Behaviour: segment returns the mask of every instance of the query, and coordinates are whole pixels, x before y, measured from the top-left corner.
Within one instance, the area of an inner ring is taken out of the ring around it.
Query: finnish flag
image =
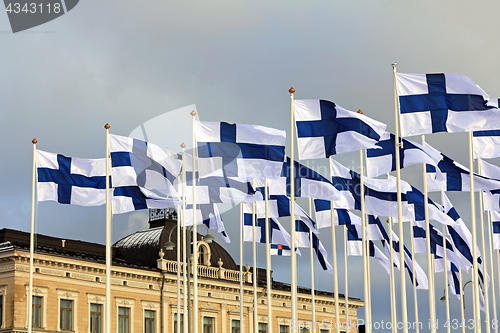
[[[473,150],[475,159],[482,158],[491,158],[500,157],[500,130],[491,130],[489,131],[475,131],[473,134]]]
[[[173,208],[183,203],[175,198],[168,198],[162,197],[147,189],[137,186],[121,186],[113,189],[112,214],[120,214],[133,211],[145,209],[156,209]]]
[[[492,210],[491,214],[493,233],[493,248],[499,250],[500,250],[500,213],[493,211]]]
[[[376,145],[378,149],[367,149],[367,159],[366,157],[367,173],[368,177],[376,177],[383,174],[389,173],[396,170],[395,138],[394,134],[386,132],[381,139]],[[415,164],[427,163],[433,165],[437,165],[442,156],[436,151],[430,148],[408,140],[402,139],[402,145],[400,148],[400,160],[399,164],[401,169]]]
[[[364,177],[365,213],[370,215],[391,216],[397,216],[398,212],[397,203],[397,183],[395,179],[377,179]],[[361,210],[361,186],[359,174],[343,166],[337,162],[331,159],[331,166],[332,182],[336,188],[340,191],[341,199],[333,201],[334,208],[351,209]],[[407,214],[407,208],[405,194],[412,187],[407,183],[402,180],[401,185],[403,214]]]
[[[192,226],[193,224],[194,214],[196,214],[196,222],[198,226],[204,224],[209,229],[214,229],[219,233],[226,243],[230,243],[230,238],[226,232],[225,227],[216,204],[206,204],[196,205],[196,211],[193,210],[193,204],[188,204],[190,205],[186,205],[185,216],[183,220],[186,226]],[[181,217],[182,215],[182,209],[181,211]]]
[[[270,244],[271,250],[270,248],[270,253],[271,255],[282,256],[291,256],[291,250],[290,246],[279,244]]]
[[[484,206],[484,211],[500,211],[500,186],[496,189],[492,190],[483,192]],[[479,160],[481,170],[481,174],[491,179],[500,180],[500,168],[492,164],[488,163],[483,160]]]
[[[37,193],[38,201],[55,201],[64,204],[70,204],[84,206],[97,206],[105,204],[106,200],[106,159],[85,159],[68,157],[58,154],[38,150],[36,151],[37,183]]]
[[[457,266],[452,262],[448,261],[448,269],[447,267],[448,280],[450,287],[451,292],[459,298],[460,300],[461,296],[461,288],[459,276],[459,270]]]
[[[138,186],[150,190],[154,190],[171,197],[177,197],[178,195],[173,185],[174,180],[178,177],[183,163],[178,160],[170,157],[158,146],[154,144],[140,140],[116,135],[110,135],[111,171],[113,182],[113,187],[117,188],[125,186]]]
[[[331,209],[331,202],[329,201],[319,199],[315,199],[314,201],[316,216],[317,227],[318,229],[332,226],[331,225],[332,218]],[[361,218],[355,215],[347,209],[334,209],[334,226],[343,225],[347,225],[356,224],[361,225]]]
[[[294,109],[295,121],[298,139],[298,147],[300,159],[308,159],[327,158],[332,155],[360,150],[370,148],[374,148],[376,143],[385,131],[387,125],[355,112],[349,111],[339,106],[332,102],[324,100],[294,100]]]
[[[328,200],[338,200],[340,197],[340,193],[330,181],[318,173],[294,160],[294,185],[295,197],[304,197]],[[269,180],[269,191],[270,195],[284,195],[291,196],[290,190],[291,180],[291,162],[289,157],[286,157],[286,161],[283,165],[280,178]]]
[[[282,165],[285,160],[285,150],[286,132],[272,128],[262,126],[241,124],[230,124],[223,122],[201,122],[197,121],[195,124],[196,137],[199,161],[205,158],[213,158],[216,168],[224,171],[224,176],[241,178],[250,181],[255,178],[277,178],[281,175]]]
[[[316,254],[321,266],[323,270],[327,271],[331,274],[333,274],[333,268],[327,260],[328,254],[326,250],[316,234],[315,235],[315,230],[311,230],[310,226],[301,220],[295,220],[296,236],[296,246],[299,247],[311,248],[310,235],[310,231],[312,234],[312,245],[313,249]]]
[[[449,73],[427,74],[409,74],[397,73],[397,88],[399,96],[401,129],[402,137],[440,132],[465,132],[485,130],[492,130],[500,128],[500,109],[489,101],[489,96],[467,76],[459,74]]]

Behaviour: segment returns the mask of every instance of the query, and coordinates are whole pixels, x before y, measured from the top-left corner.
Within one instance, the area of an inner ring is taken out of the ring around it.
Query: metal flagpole
[[[243,210],[243,203],[240,203],[240,242],[239,246],[240,254],[240,332],[243,333],[245,332],[244,323],[244,315],[243,308],[244,310],[243,304],[244,306],[243,299],[244,295],[243,278],[243,229],[244,224],[243,215],[244,217]]]
[[[393,228],[392,217],[388,217],[390,218],[386,221],[389,223],[389,243],[390,241],[389,247],[391,268],[390,285],[391,310],[391,327],[393,333],[397,333],[397,321],[396,302],[395,300],[396,298],[395,275],[394,264],[393,239]],[[387,174],[387,175],[389,179],[389,174]]]
[[[487,214],[488,224],[488,234],[490,259],[489,262],[490,266],[490,270],[492,277],[491,281],[492,291],[493,314],[494,322],[497,323],[494,327],[495,333],[498,333],[498,317],[497,313],[496,300],[495,276],[493,262],[493,255],[492,232],[492,227],[491,214],[488,210]]]
[[[266,233],[266,269],[267,291],[267,304],[268,328],[268,332],[272,333],[273,329],[272,328],[272,296],[271,273],[271,266],[270,243],[270,233],[271,231],[269,219],[268,196],[269,198],[268,187],[268,179],[266,176],[265,181],[265,211]]]
[[[316,333],[316,321],[315,300],[315,286],[314,273],[313,242],[313,235],[312,230],[309,231],[310,245],[310,260],[311,282],[311,292],[312,312],[312,316],[313,328],[312,333]],[[309,215],[312,216],[312,198],[309,198]]]
[[[415,323],[420,323],[419,322],[418,305],[416,279],[415,260],[416,262],[415,255],[415,250],[414,239],[413,230],[410,229],[410,239],[411,243],[412,259],[412,270],[413,272],[412,277],[413,287],[414,305],[415,319]],[[419,325],[417,324],[415,330],[416,333],[419,333]]]
[[[181,217],[180,210],[181,212],[182,203],[177,206],[177,226],[176,224],[177,231],[176,247],[177,265],[177,296],[177,328],[176,332],[181,333],[180,326],[180,321],[181,299],[181,291],[180,286],[181,276],[180,271],[181,273],[181,247],[179,246],[181,237]],[[182,186],[181,182],[178,182],[178,193],[181,193]],[[181,148],[182,146],[184,144],[181,144]]]
[[[479,203],[480,217],[481,235],[482,247],[483,261],[484,283],[483,282],[485,305],[485,312],[486,332],[489,333],[491,332],[489,306],[489,288],[487,278],[488,274],[487,255],[486,257],[485,242],[484,220],[483,201],[483,194],[482,190],[479,194]],[[481,166],[480,159],[478,159],[478,172],[481,176]]]
[[[106,131],[106,297],[105,301],[106,309],[106,333],[111,333],[111,259],[111,237],[112,229],[111,222],[111,218],[110,189],[110,160],[109,137],[109,131],[110,125],[106,123],[105,127]]]
[[[371,293],[371,268],[369,248],[369,242],[371,238],[369,234],[369,230],[366,226],[365,232],[366,230],[366,248],[367,268],[367,277],[368,285],[367,283],[368,289],[368,298],[366,302],[367,302],[370,309],[370,322],[372,321],[371,318],[372,318],[371,307],[372,304],[371,299],[372,294]],[[367,221],[366,217],[365,219],[365,223]]]
[[[395,143],[395,150],[397,181],[397,191],[398,213],[399,235],[399,245],[400,267],[401,291],[402,316],[403,332],[408,333],[407,318],[406,284],[404,264],[404,237],[402,217],[401,181],[400,168],[400,145],[401,147],[399,132],[399,110],[398,95],[396,81],[396,69],[397,63],[392,63],[393,70],[394,92],[395,120],[395,134],[396,138]]]
[[[427,272],[429,283],[429,289],[428,291],[429,297],[430,323],[436,323],[436,307],[435,303],[434,282],[434,272],[432,268],[431,240],[427,235],[430,235],[429,208],[428,210],[428,187],[426,165],[424,162],[423,167],[423,174],[424,196],[425,223],[426,241],[427,270]],[[422,144],[424,147],[426,146],[425,135],[422,135]],[[435,325],[431,325],[431,332],[435,333],[437,328]]]
[[[193,332],[197,333],[199,328],[198,325],[198,259],[198,244],[197,223],[196,219],[197,215],[196,208],[196,184],[197,180],[196,171],[196,165],[197,145],[195,131],[195,119],[196,113],[194,110],[191,112],[193,129],[192,130],[193,140],[193,151],[192,164],[193,174],[192,178],[193,184]]]
[[[459,266],[458,270],[459,270],[460,298],[461,317],[461,321],[462,333],[466,333],[465,311],[465,305],[463,285],[462,272],[461,268]]]
[[[446,322],[450,325],[447,325],[447,333],[451,332],[450,312],[449,303],[449,290],[448,271],[447,250],[446,242],[447,240],[447,236],[446,225],[443,224],[443,247],[444,251],[443,258],[445,266],[445,271],[444,269],[445,277],[445,290],[444,295],[445,299],[446,315]],[[442,191],[442,195],[444,194]]]
[[[258,306],[257,283],[257,265],[256,242],[256,232],[255,228],[256,224],[256,204],[254,201],[252,204],[252,217],[253,247],[253,304],[254,306],[253,325],[254,326],[253,331],[256,333],[258,333]],[[253,181],[253,187],[255,190],[255,178]]]
[[[187,257],[187,241],[186,218],[186,199],[187,201],[186,184],[185,149],[186,145],[183,143],[181,144],[182,152],[182,191],[183,195],[182,202],[182,212],[183,242],[183,266],[183,314],[182,316],[183,330],[184,333],[188,333],[188,325],[186,325],[185,320],[187,318],[188,323],[190,320],[187,309],[190,306],[188,298],[187,273],[187,265],[189,260]],[[181,321],[179,311],[178,312],[178,320],[179,326]]]
[[[339,301],[338,278],[337,260],[336,241],[336,236],[334,216],[335,213],[334,208],[334,204],[331,200],[331,225],[332,247],[332,257],[333,271],[334,293],[334,299],[335,305],[334,303],[335,315],[335,332],[338,333],[340,332],[340,318]],[[333,176],[332,173],[332,157],[329,157],[330,179],[331,180]]]
[[[364,195],[364,184],[363,157],[362,150],[359,151],[360,159],[360,188],[361,208],[362,230],[362,250],[363,272],[364,272],[363,277],[364,292],[365,304],[365,332],[371,333],[371,311],[369,301],[368,277],[367,266],[367,260],[366,253],[367,255],[366,224],[365,206]]]
[[[474,313],[474,332],[479,333],[481,332],[481,320],[479,300],[479,290],[478,267],[477,238],[477,234],[475,204],[474,180],[473,169],[474,171],[473,158],[473,133],[469,131],[469,155],[470,189],[471,215],[472,225],[473,267],[473,288],[475,297],[474,298],[474,302],[476,306]]]
[[[295,219],[295,186],[294,181],[290,181],[290,189],[291,203],[290,207],[291,223],[291,321],[297,323],[298,318],[297,305],[297,261],[295,247],[296,240]],[[290,154],[290,175],[295,175],[294,168],[294,104],[294,94],[295,90],[292,86],[289,90],[290,95],[291,117]],[[292,333],[296,333],[298,328],[292,328]]]
[[[344,262],[345,294],[345,314],[347,330],[347,333],[350,327],[349,312],[348,288],[348,276],[347,255],[347,246],[348,238],[347,233],[347,229],[344,225],[343,231],[344,239]]]
[[[28,316],[28,322],[27,332],[30,333],[32,332],[32,309],[33,287],[33,282],[34,248],[34,232],[35,210],[35,201],[36,179],[36,146],[37,140],[33,138],[32,142],[33,146],[33,159],[32,182],[32,198],[31,213],[30,236],[30,250],[29,273],[29,283],[28,300],[27,304],[28,308],[27,310]]]

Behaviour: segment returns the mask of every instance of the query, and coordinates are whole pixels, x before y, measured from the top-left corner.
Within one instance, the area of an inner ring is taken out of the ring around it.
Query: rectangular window
[[[308,329],[304,328],[300,328],[300,333],[307,333],[310,331]]]
[[[209,317],[204,317],[203,320],[203,333],[214,333],[213,322],[213,318]]]
[[[144,325],[145,333],[155,333],[154,324],[155,311],[149,310],[145,310],[144,313]]]
[[[177,332],[178,316],[176,312],[174,315],[174,331],[172,332],[176,333]],[[180,332],[183,332],[183,314],[180,314]]]
[[[42,322],[42,297],[38,296],[32,296],[32,326],[34,327],[41,328]]]
[[[320,332],[321,333],[329,333],[329,331],[325,329],[321,329]],[[344,333],[346,332],[341,331],[341,333],[343,332]]]
[[[101,333],[102,325],[102,305],[98,304],[90,304],[90,332],[93,333]]]
[[[73,326],[73,317],[72,319],[73,311],[73,301],[71,300],[67,300],[61,299],[60,302],[60,329],[63,330],[72,330]]]
[[[289,333],[288,327],[289,329],[289,327],[284,325],[280,325],[280,331],[278,332],[283,333]]]
[[[130,323],[130,316],[129,318],[130,309],[125,307],[119,307],[118,310],[118,333],[129,333]]]
[[[0,325],[4,324],[3,323],[3,318],[4,306],[3,302],[4,304],[4,296],[2,295],[0,295]]]
[[[266,333],[267,331],[267,323],[259,323],[258,326],[258,333]]]
[[[240,333],[240,320],[232,320],[231,329],[231,333]]]

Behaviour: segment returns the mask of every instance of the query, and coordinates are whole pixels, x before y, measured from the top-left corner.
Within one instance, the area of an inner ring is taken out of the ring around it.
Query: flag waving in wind
[[[294,105],[296,125],[298,140],[298,147],[300,159],[308,159],[327,158],[332,155],[365,149],[370,148],[375,148],[375,144],[380,138],[385,131],[386,125],[361,114],[347,110],[339,106],[332,102],[324,100],[295,100]]]
[[[427,74],[409,74],[397,73],[397,88],[399,95],[401,115],[401,136],[409,136],[442,132],[466,132],[484,130],[492,130],[500,128],[500,111],[497,106],[489,102],[489,96],[467,76],[459,74],[449,73]]]

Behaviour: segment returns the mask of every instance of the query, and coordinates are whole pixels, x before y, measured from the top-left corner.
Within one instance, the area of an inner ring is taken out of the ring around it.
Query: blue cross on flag
[[[401,133],[402,137],[440,132],[465,132],[485,130],[492,130],[500,128],[500,111],[497,106],[489,102],[489,96],[467,76],[459,74],[449,73],[427,74],[409,74],[397,73],[397,88],[399,95],[401,118]]]

